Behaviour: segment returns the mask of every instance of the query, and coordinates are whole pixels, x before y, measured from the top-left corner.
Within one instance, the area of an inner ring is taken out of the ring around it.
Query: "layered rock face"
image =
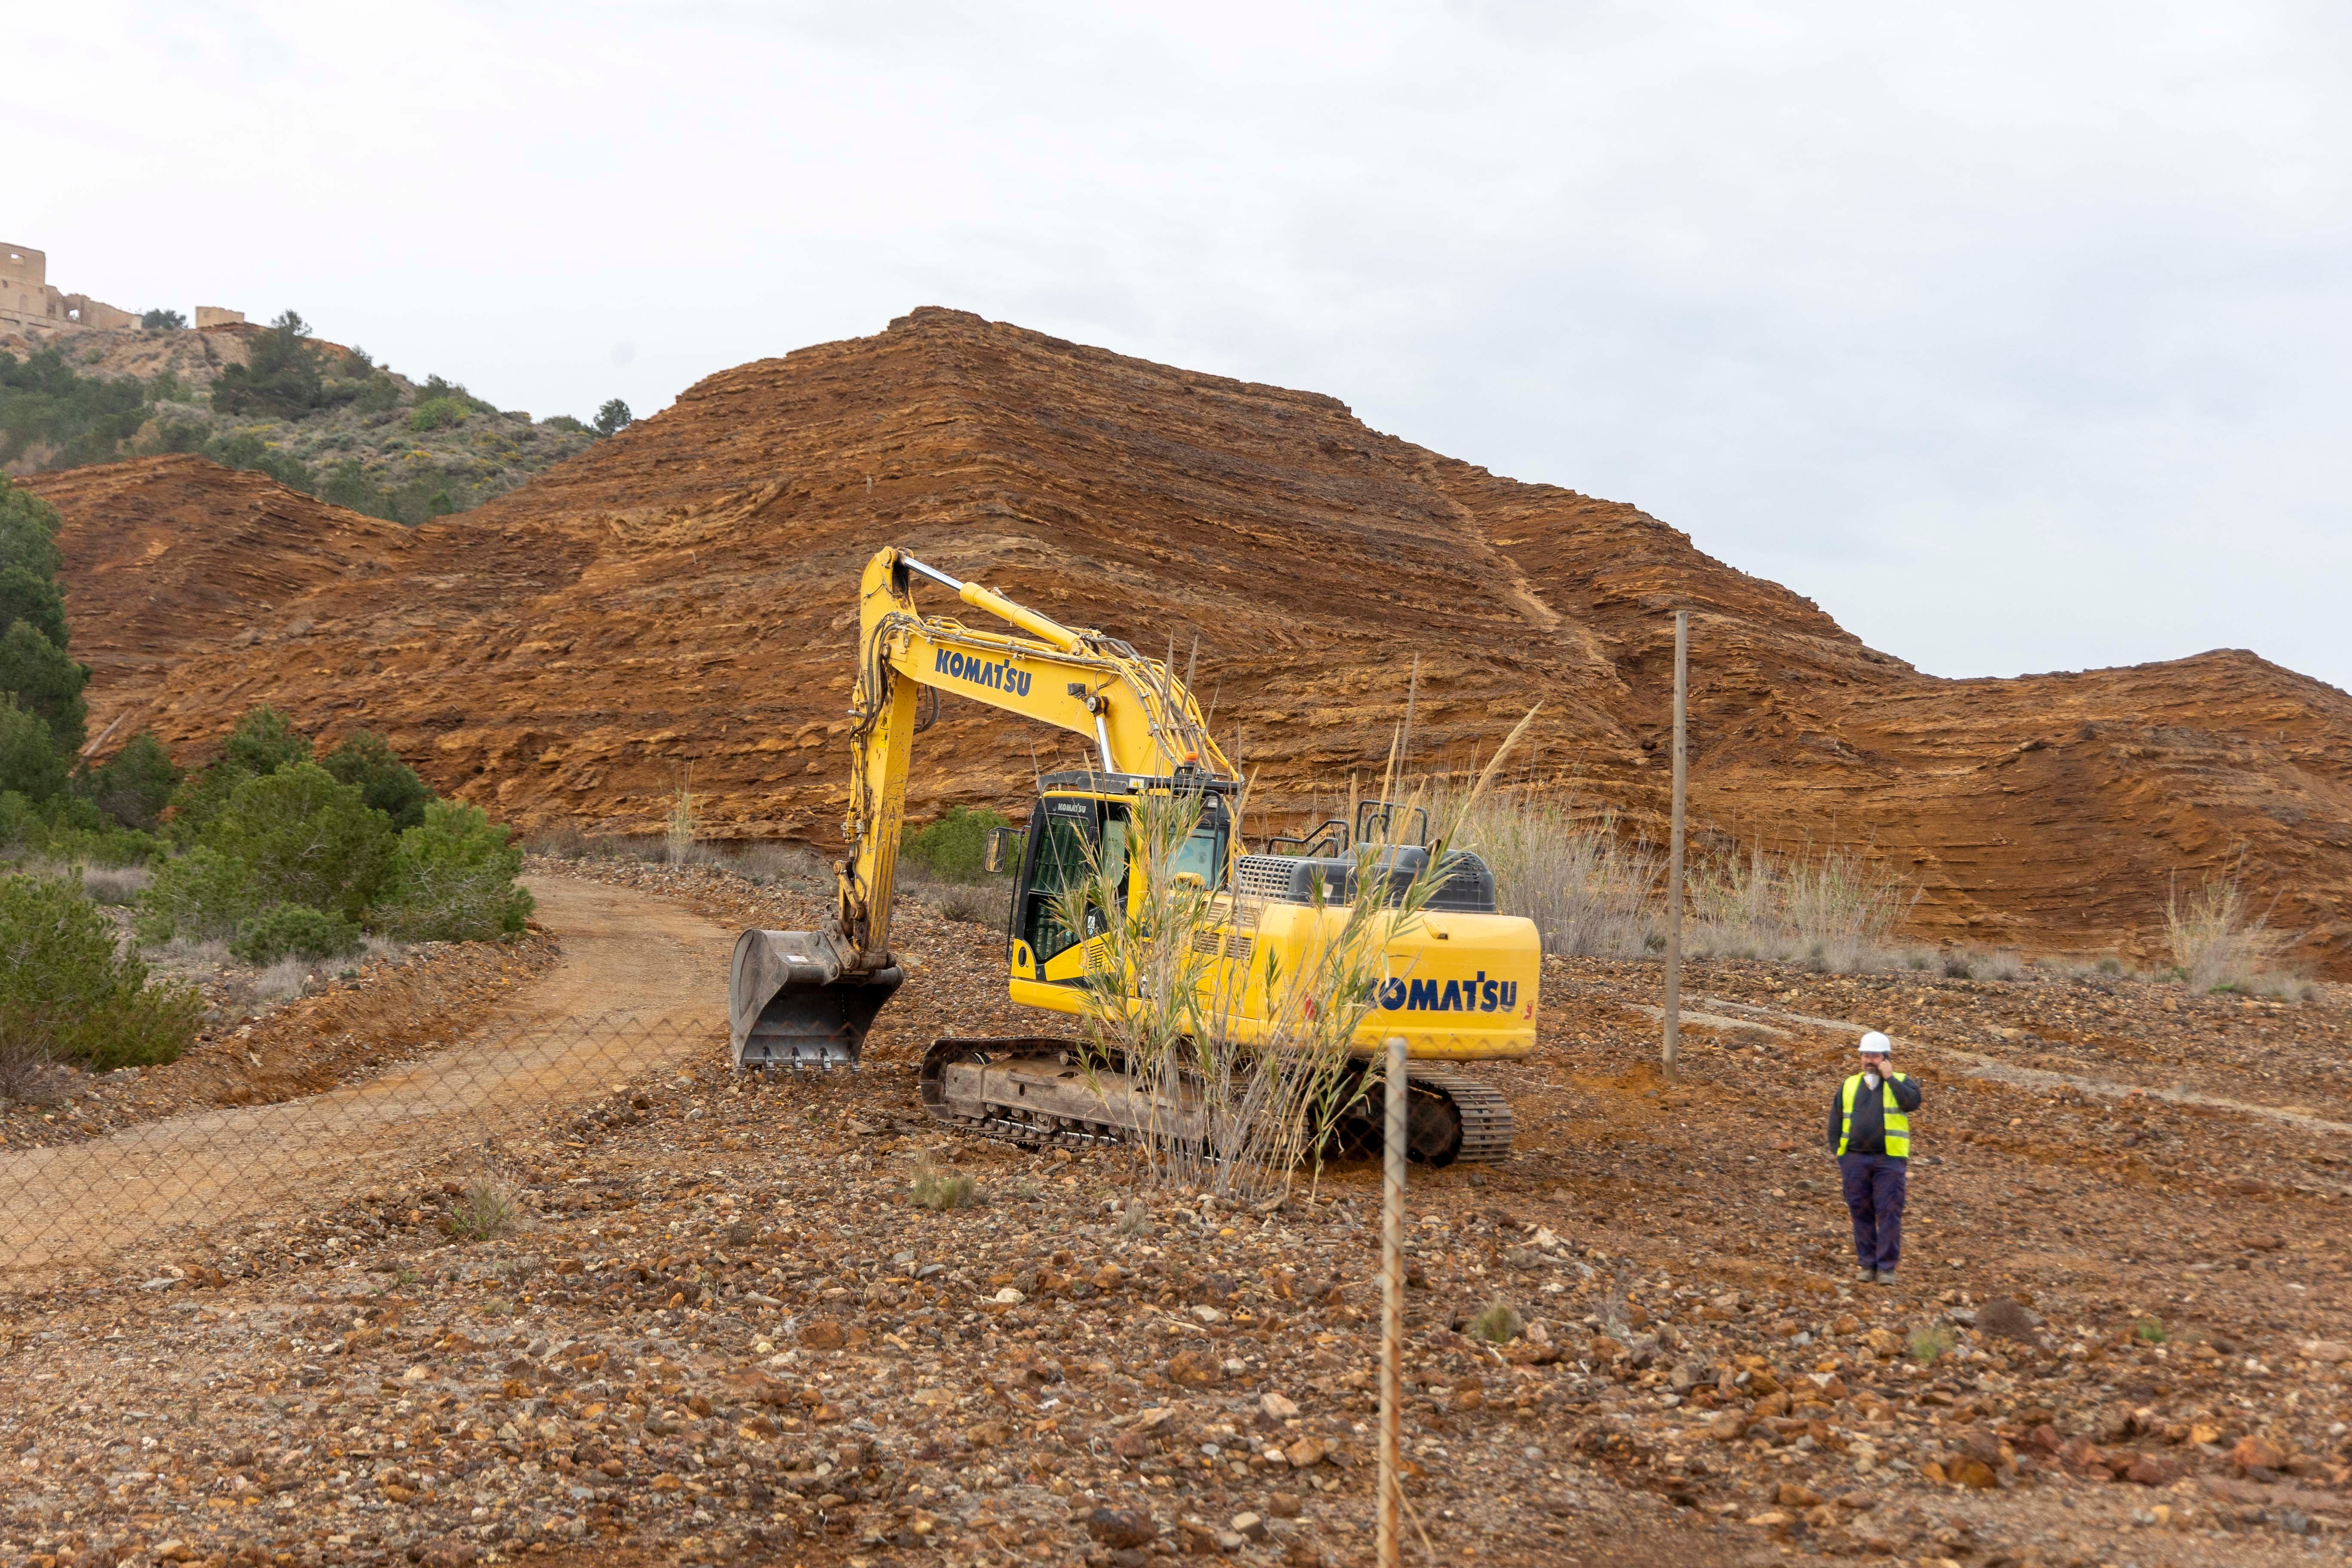
[[[1185,665],[1268,814],[1332,804],[1384,766],[1420,658],[1412,760],[1417,770],[1468,769],[1538,700],[1543,705],[1515,772],[1560,782],[1639,826],[1663,815],[1674,607],[1693,610],[1693,815],[1705,828],[1748,842],[1862,846],[1920,884],[1919,935],[2032,949],[2158,951],[2168,879],[2238,862],[2328,968],[2352,959],[2352,698],[2238,651],[2118,670],[2000,680],[1943,681],[1862,645],[1806,600],[1696,552],[1685,536],[1632,507],[1501,478],[1367,429],[1333,398],[1173,370],[949,310],[919,310],[874,337],[816,346],[710,376],[672,406],[495,501],[403,535],[285,490],[255,510],[265,480],[163,458],[36,481],[67,512],[76,645],[99,669],[92,710],[121,737],[150,725],[178,750],[214,742],[233,713],[266,697],[319,730],[380,729],[436,784],[519,822],[648,832],[688,773],[714,837],[838,838],[857,572],[883,543]],[[1078,759],[1077,742],[949,698],[917,748],[912,811],[1025,799],[1035,773]],[[142,487],[174,499],[162,510],[130,504]]]

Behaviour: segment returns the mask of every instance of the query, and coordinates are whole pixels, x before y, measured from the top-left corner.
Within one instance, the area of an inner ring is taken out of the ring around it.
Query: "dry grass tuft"
[[[2208,875],[2195,891],[2183,898],[2176,883],[2168,892],[2167,921],[2169,944],[2176,965],[2189,986],[2199,992],[2261,989],[2264,981],[2293,985],[2270,973],[2294,939],[2269,927],[2269,910],[2257,912],[2237,876]]]
[[[975,884],[943,884],[922,889],[922,900],[943,918],[1003,931],[1009,917],[1009,897],[1003,889]]]
[[[1835,848],[1780,856],[1757,846],[1746,853],[1704,858],[1694,869],[1691,890],[1696,921],[1688,946],[1697,955],[1809,963],[1818,969],[1843,973],[1888,966],[1895,961],[1888,946],[1894,931],[1918,898],[1918,889],[1857,852]]]
[[[70,1080],[68,1072],[56,1064],[47,1050],[28,1042],[0,1036],[0,1100],[43,1107],[58,1104],[65,1096]]]
[[[910,1195],[914,1205],[937,1212],[943,1212],[970,1206],[973,1203],[976,1192],[976,1181],[971,1174],[962,1173],[943,1173],[927,1166],[917,1173]]]
[[[1655,846],[1622,836],[1613,812],[1580,813],[1572,796],[1535,789],[1489,795],[1468,812],[1448,811],[1447,786],[1432,788],[1433,818],[1458,817],[1460,826],[1449,847],[1473,850],[1485,858],[1495,874],[1499,911],[1529,919],[1537,925],[1547,954],[1638,958],[1663,946],[1665,853]]]
[[[507,1237],[520,1228],[523,1213],[510,1188],[501,1182],[486,1177],[468,1182],[446,1207],[439,1225],[444,1234],[459,1242],[476,1242]]]
[[[1466,1322],[1464,1331],[1471,1337],[1498,1345],[1507,1344],[1525,1332],[1525,1321],[1517,1310],[1500,1298],[1496,1298]]]
[[[699,799],[691,789],[691,765],[681,773],[676,788],[667,799],[664,840],[667,863],[674,865],[686,865],[694,858],[696,837],[700,825]]]

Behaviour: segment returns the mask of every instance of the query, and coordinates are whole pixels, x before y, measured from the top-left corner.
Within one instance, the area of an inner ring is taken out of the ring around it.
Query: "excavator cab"
[[[1021,843],[1008,939],[1008,964],[1014,979],[1074,986],[1087,969],[1086,944],[1104,931],[1109,913],[1090,897],[1076,930],[1069,926],[1069,892],[1077,886],[1108,882],[1121,901],[1130,896],[1131,817],[1136,796],[1170,790],[1171,780],[1069,772],[1045,777]],[[1174,858],[1174,874],[1197,876],[1212,891],[1226,885],[1233,823],[1225,788],[1202,789],[1200,819]]]

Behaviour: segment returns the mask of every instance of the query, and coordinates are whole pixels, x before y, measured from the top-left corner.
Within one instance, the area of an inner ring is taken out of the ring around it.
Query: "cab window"
[[[1097,864],[1123,906],[1128,888],[1129,824],[1124,805],[1088,800],[1047,800],[1041,802],[1032,816],[1034,845],[1020,930],[1040,966],[1080,940],[1063,919],[1067,890],[1094,879]],[[1105,911],[1091,899],[1085,918],[1087,937],[1105,930]]]

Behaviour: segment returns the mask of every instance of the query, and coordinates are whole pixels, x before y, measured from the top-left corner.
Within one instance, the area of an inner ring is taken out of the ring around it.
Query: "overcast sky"
[[[1718,4],[973,5],[148,5],[88,1],[14,11],[0,118],[0,237],[47,250],[52,281],[130,308],[229,304],[260,320],[288,306],[408,374],[444,373],[505,406],[586,415],[614,394],[647,414],[711,371],[814,342],[871,332],[918,303],[947,304],[1156,360],[1337,395],[1373,426],[1511,475],[1638,503],[1734,565],[1788,583],[1875,646],[1955,677],[2127,663],[2237,646],[2352,688],[2352,10],[2340,4]]]

